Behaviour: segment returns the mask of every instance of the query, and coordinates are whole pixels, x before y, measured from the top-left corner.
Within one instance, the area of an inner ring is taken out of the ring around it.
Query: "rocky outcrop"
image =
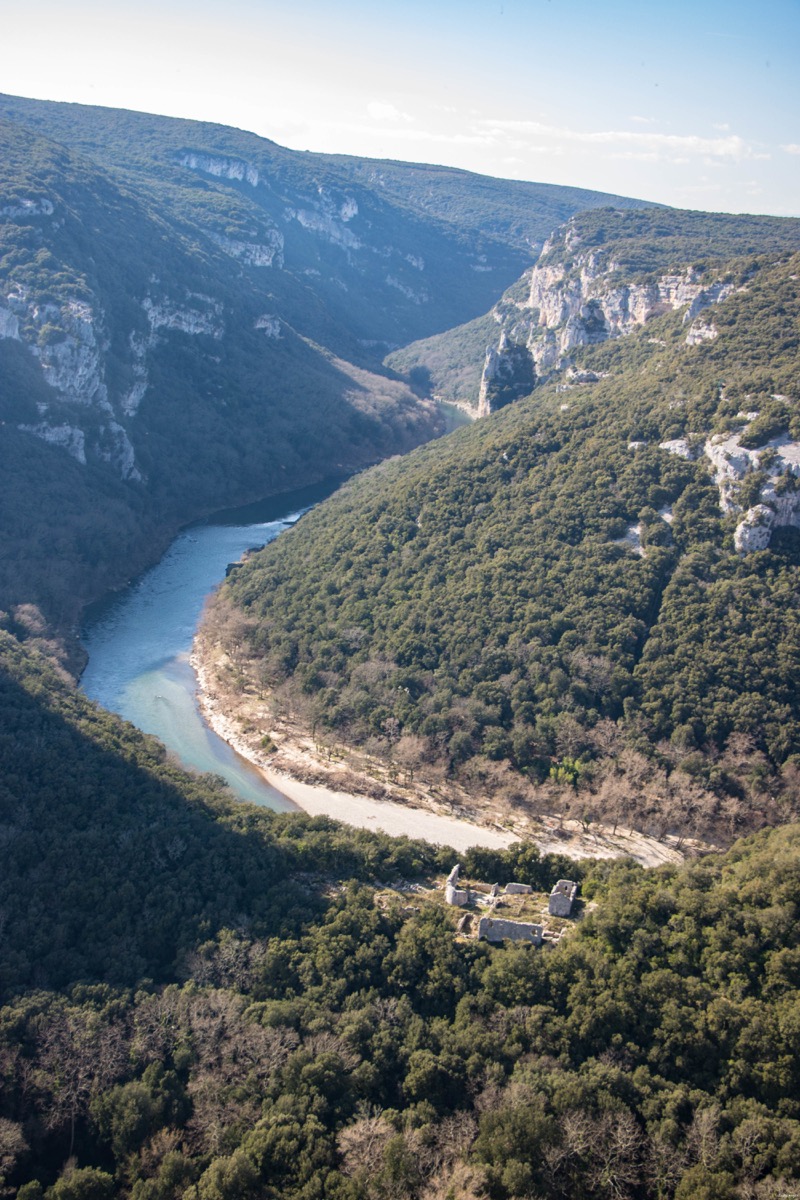
[[[52,216],[55,210],[54,204],[47,198],[34,199],[30,198],[23,198],[15,203],[0,208],[0,218],[5,218],[17,221],[32,217],[45,216]]]
[[[531,352],[527,347],[510,341],[504,329],[501,335],[498,345],[487,349],[481,380],[478,407],[478,417],[485,416],[530,393],[537,383]]]
[[[287,208],[284,212],[284,220],[295,221],[306,230],[314,233],[333,245],[352,251],[361,249],[362,241],[353,231],[346,227],[346,222],[356,215],[358,210],[354,202],[349,205],[346,201],[336,208],[330,203],[323,204],[319,210],[300,208]]]
[[[262,331],[266,337],[273,339],[279,339],[281,336],[281,322],[277,316],[270,314],[263,314],[255,320],[255,328]]]
[[[49,305],[33,310],[32,315],[40,329],[39,340],[32,350],[39,359],[43,375],[47,383],[72,403],[90,406],[107,406],[107,393],[101,356],[107,351],[106,339],[99,332],[99,324],[90,304],[80,299],[71,299],[61,306]]]
[[[388,286],[398,291],[413,303],[417,305],[426,304],[429,300],[429,293],[424,289],[419,289],[413,288],[403,282],[391,274],[387,274],[385,281]]]
[[[787,527],[800,528],[800,491],[777,492],[775,480],[770,480],[761,490],[759,503],[748,509],[737,526],[734,535],[734,541],[737,552],[744,554],[764,549],[769,545],[774,529]]]
[[[715,340],[718,336],[718,331],[712,323],[704,321],[695,321],[690,328],[685,339],[686,344],[690,346],[699,345],[705,342]]]
[[[800,442],[793,441],[787,433],[771,439],[757,447],[742,446],[741,438],[745,430],[758,416],[757,412],[739,413],[743,423],[736,432],[711,436],[704,441],[703,450],[719,493],[720,507],[725,514],[741,515],[734,534],[736,551],[745,555],[768,547],[774,529],[785,527],[800,528],[800,492],[793,480],[800,479]],[[759,489],[757,502],[744,510],[740,500],[741,487],[747,477],[752,475],[761,471],[763,481]],[[684,438],[660,444],[660,448],[687,458],[696,457],[689,441]]]
[[[145,336],[136,332],[132,332],[129,337],[129,343],[131,354],[131,368],[134,381],[129,389],[121,398],[120,404],[122,411],[126,416],[131,417],[135,415],[146,393],[149,381],[147,366],[147,354],[156,341],[153,335]]]
[[[212,156],[198,153],[188,152],[179,157],[179,165],[216,177],[232,181],[243,181],[255,188],[259,182],[259,171],[255,166],[247,162],[233,158]]]
[[[545,244],[537,264],[529,271],[527,293],[523,299],[509,299],[510,293],[491,312],[501,329],[497,345],[487,348],[480,390],[478,416],[484,416],[503,405],[488,399],[493,382],[514,374],[521,364],[518,351],[525,350],[531,367],[525,366],[526,384],[512,387],[505,403],[529,393],[537,381],[568,365],[572,354],[577,348],[630,334],[660,314],[685,309],[684,322],[689,324],[686,340],[692,346],[717,338],[718,332],[708,318],[697,319],[707,308],[724,300],[736,289],[731,280],[705,280],[692,266],[640,282],[620,280],[620,268],[603,248],[581,252],[578,234],[568,225],[557,259],[553,241]],[[592,383],[599,377],[585,372],[581,378],[570,378],[570,383]]]
[[[696,453],[688,439],[684,438],[677,438],[660,443],[659,448],[673,454],[688,460],[692,460],[696,457]]]
[[[153,340],[132,333],[130,340],[134,385],[119,400],[119,413],[115,412],[105,377],[105,361],[110,346],[104,330],[104,317],[82,298],[72,298],[60,303],[30,304],[25,293],[20,291],[8,297],[7,335],[21,339],[20,320],[25,323],[27,347],[39,364],[44,380],[54,393],[52,402],[41,400],[37,405],[41,419],[38,423],[20,423],[19,429],[64,450],[84,466],[89,454],[111,465],[123,480],[140,480],[142,476],[136,464],[134,447],[120,418],[133,415],[147,388],[146,352]],[[65,409],[73,419],[64,420]]]
[[[18,427],[21,431],[29,433],[52,445],[63,448],[82,465],[86,464],[85,437],[83,430],[67,424],[53,425],[43,422],[36,425],[22,425]]]
[[[16,315],[10,309],[0,304],[0,338],[7,338],[19,340],[19,321]]]
[[[267,240],[257,242],[238,240],[216,234],[211,235],[212,239],[225,253],[247,265],[262,267],[284,267],[284,236],[276,229],[267,231],[263,235]]]
[[[140,481],[142,477],[135,461],[135,452],[124,426],[112,419],[101,427],[94,448],[98,457],[111,465],[123,479]]]
[[[222,314],[222,305],[211,297],[198,293],[188,293],[186,305],[180,305],[169,299],[154,300],[151,296],[144,297],[143,307],[152,331],[167,329],[193,335],[206,335],[218,339],[223,335]]]
[[[594,344],[631,333],[655,316],[685,308],[684,321],[689,322],[710,305],[720,302],[733,292],[734,284],[728,281],[703,281],[691,267],[680,273],[669,273],[647,282],[635,283],[617,282],[618,266],[596,250],[564,262],[536,266],[532,272],[527,306],[537,314],[532,325],[528,344],[538,369],[551,370],[560,367],[577,346]],[[694,334],[694,344],[708,338],[708,325],[698,325]],[[542,257],[548,257],[552,248],[546,245]]]

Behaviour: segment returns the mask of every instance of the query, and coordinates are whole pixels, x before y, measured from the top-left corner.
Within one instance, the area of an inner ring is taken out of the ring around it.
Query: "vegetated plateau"
[[[462,856],[465,877],[518,880],[546,892],[560,876],[580,881],[586,911],[555,949],[455,940],[453,912],[434,898],[453,862],[451,851],[235,803],[215,779],[180,772],[158,743],[85,699],[61,665],[59,643],[84,603],[155,555],[181,520],[406,449],[436,433],[428,336],[443,333],[448,380],[466,364],[452,398],[500,413],[361,477],[232,577],[214,617],[238,678],[390,767],[528,807],[542,803],[720,837],[796,814],[797,680],[797,223],[620,210],[634,201],[570,221],[489,318],[481,318],[559,223],[610,198],[429,168],[299,154],[221,127],[3,97],[0,282],[0,605],[0,915],[0,1194],[27,1200],[492,1200],[586,1198],[761,1200],[800,1196],[798,826],[760,830],[722,855],[648,872],[628,863],[571,862],[524,845]],[[382,366],[387,349],[414,340],[404,359]]]

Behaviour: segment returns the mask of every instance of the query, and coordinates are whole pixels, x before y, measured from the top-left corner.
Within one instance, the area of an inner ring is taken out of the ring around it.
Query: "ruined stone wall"
[[[490,917],[482,917],[479,922],[478,929],[478,938],[485,938],[491,942],[500,942],[507,940],[541,945],[543,937],[543,927],[539,924],[513,921]]]

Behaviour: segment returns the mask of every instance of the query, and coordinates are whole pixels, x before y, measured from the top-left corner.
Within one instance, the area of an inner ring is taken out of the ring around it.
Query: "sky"
[[[451,165],[490,175],[591,188],[694,209],[800,216],[800,0],[677,0],[656,4],[643,0],[311,0],[136,0],[41,0],[28,5],[1,0],[0,90],[10,94],[123,108],[212,121],[249,130],[293,148]]]

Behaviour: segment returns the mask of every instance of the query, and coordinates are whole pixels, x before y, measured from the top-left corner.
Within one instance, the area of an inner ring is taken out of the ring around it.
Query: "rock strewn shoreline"
[[[681,861],[683,856],[673,847],[633,831],[585,833],[573,822],[543,817],[541,829],[521,829],[470,819],[417,793],[390,793],[380,784],[351,770],[333,772],[318,760],[298,729],[282,730],[278,754],[259,749],[264,730],[243,731],[244,699],[222,687],[214,664],[222,666],[227,658],[221,648],[209,646],[202,632],[196,635],[190,660],[196,676],[198,705],[205,722],[238,753],[259,769],[267,781],[308,815],[324,815],[354,826],[449,845],[460,852],[475,844],[499,850],[521,840],[534,842],[542,853],[563,853],[577,858],[630,856],[648,867]]]

